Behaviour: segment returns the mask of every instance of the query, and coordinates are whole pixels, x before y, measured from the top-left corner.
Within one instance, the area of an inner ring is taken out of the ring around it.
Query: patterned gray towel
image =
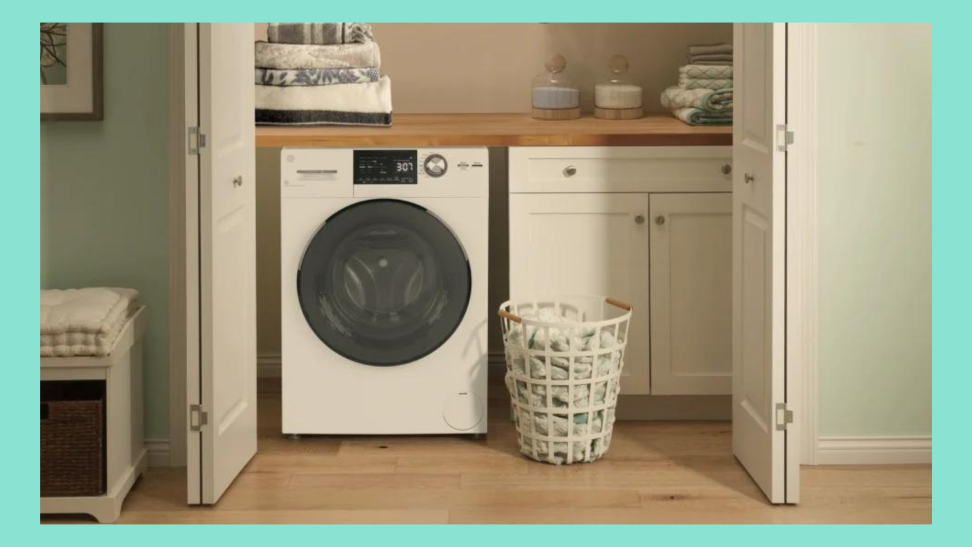
[[[733,79],[715,79],[689,78],[682,76],[679,79],[678,86],[684,89],[709,89],[713,90],[731,87],[733,86]]]
[[[255,85],[256,123],[262,125],[321,125],[325,124],[348,125],[391,125],[392,102],[390,78],[384,75],[379,81],[344,85],[300,86],[273,86]]]
[[[370,25],[366,23],[268,23],[268,40],[273,43],[331,45],[369,42],[375,39]]]
[[[704,89],[684,89],[675,85],[664,90],[661,96],[661,103],[663,107],[672,110],[683,108],[697,108],[708,111],[725,113],[733,111],[733,88],[725,88],[716,90]]]
[[[732,66],[691,65],[687,65],[680,67],[680,76],[690,78],[719,79],[729,79],[733,78],[733,70]]]
[[[718,43],[720,44],[698,45],[688,46],[688,56],[719,54],[727,54],[731,55],[733,52],[733,45],[726,43]]]
[[[380,71],[375,68],[336,68],[314,69],[279,69],[255,68],[255,81],[256,85],[275,86],[311,86],[356,83],[376,82],[381,78]]]
[[[379,48],[377,42],[336,45],[281,44],[259,41],[255,43],[255,67],[287,70],[297,68],[316,69],[339,68],[380,68],[381,64]]]

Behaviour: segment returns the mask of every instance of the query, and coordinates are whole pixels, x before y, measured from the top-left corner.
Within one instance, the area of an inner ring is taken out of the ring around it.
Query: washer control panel
[[[414,150],[389,150],[355,149],[353,153],[353,181],[354,185],[365,184],[417,184],[417,162],[418,152]],[[428,158],[424,167],[428,171]]]
[[[483,147],[443,147],[439,148],[368,148],[350,149],[328,148],[284,148],[281,152],[281,197],[358,197],[363,198],[386,197],[479,197],[488,195],[489,189],[488,149]]]

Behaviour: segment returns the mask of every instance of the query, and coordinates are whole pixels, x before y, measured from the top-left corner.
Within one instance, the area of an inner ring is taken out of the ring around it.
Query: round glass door
[[[445,343],[461,322],[470,300],[471,273],[465,252],[454,234],[441,220],[423,207],[401,200],[379,199],[353,204],[332,215],[317,232],[304,252],[297,279],[299,301],[306,320],[324,344],[346,358],[366,365],[389,366],[409,363],[429,354]]]

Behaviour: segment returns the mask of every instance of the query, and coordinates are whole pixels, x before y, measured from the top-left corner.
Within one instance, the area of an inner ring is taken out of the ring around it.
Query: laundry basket
[[[624,355],[632,311],[631,305],[612,298],[585,296],[574,296],[520,303],[503,302],[498,313],[501,320],[507,367],[506,384],[511,396],[519,449],[526,456],[537,461],[559,465],[595,461],[605,454],[610,444]]]

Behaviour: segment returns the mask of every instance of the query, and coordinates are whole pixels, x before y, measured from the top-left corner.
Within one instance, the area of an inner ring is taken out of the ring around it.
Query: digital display
[[[353,180],[354,184],[417,184],[417,151],[413,150],[354,150],[354,169]]]

